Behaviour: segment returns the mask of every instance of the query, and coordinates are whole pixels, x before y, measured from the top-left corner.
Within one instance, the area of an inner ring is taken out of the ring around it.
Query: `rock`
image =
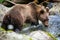
[[[0,22],[4,21],[3,20],[4,15],[11,9],[13,8],[8,8],[1,4],[0,5]]]
[[[53,3],[53,6],[49,11],[51,15],[55,15],[59,14],[57,15],[60,15],[60,3]],[[57,14],[56,14],[56,13],[57,13]]]
[[[0,28],[0,40],[6,40],[7,39],[6,32],[4,29]]]
[[[4,6],[5,5],[0,4],[0,10],[4,12],[7,12],[8,11],[8,7]]]
[[[39,30],[40,31],[34,31],[29,34],[30,35],[22,34],[20,32],[20,34],[10,31],[4,32],[4,30],[1,31],[0,29],[0,33],[1,37],[0,35],[0,40],[54,40],[52,37],[48,36],[49,35],[44,32]]]
[[[44,31],[39,30],[37,31],[31,32],[30,35],[31,37],[36,39],[39,40],[54,40],[54,39],[47,35]]]
[[[0,5],[0,22],[3,21],[3,18],[5,14],[7,11],[7,7],[6,7],[1,4]]]

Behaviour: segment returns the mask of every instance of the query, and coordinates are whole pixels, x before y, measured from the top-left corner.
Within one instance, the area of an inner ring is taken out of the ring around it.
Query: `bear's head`
[[[39,7],[37,9],[38,15],[38,19],[42,21],[42,23],[46,26],[48,26],[48,20],[49,12],[49,8],[47,6],[47,8],[41,5],[39,5]]]

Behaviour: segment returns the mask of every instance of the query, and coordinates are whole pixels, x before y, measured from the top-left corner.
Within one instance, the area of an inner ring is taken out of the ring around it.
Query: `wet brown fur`
[[[39,8],[36,4],[32,3],[28,3],[30,4],[17,4],[14,6],[13,7],[8,13],[7,11],[7,13],[4,17],[3,22],[1,27],[5,29],[5,30],[9,30],[7,28],[7,26],[11,24],[12,25],[14,26],[14,30],[13,28],[14,31],[17,27],[20,31],[21,30],[24,24],[24,23],[29,22],[27,23],[37,24],[38,22],[40,13],[39,12],[40,9]]]

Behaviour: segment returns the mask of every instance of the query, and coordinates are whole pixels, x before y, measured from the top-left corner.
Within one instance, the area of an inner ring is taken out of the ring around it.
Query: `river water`
[[[57,39],[58,37],[58,40],[60,40],[60,15],[52,15],[50,16],[49,17],[49,28],[48,26],[47,31],[54,35]]]

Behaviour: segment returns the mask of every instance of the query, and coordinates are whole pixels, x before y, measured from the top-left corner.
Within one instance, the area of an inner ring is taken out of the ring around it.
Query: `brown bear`
[[[8,30],[8,27],[7,26],[11,24],[12,25],[14,26],[14,28],[13,30],[14,32],[17,27],[20,31],[21,30],[24,24],[25,23],[29,23],[37,25],[38,24],[38,20],[41,20],[44,25],[48,25],[48,17],[49,13],[48,13],[46,8],[44,6],[40,5],[36,5],[35,3],[31,2],[32,3],[24,4],[15,4],[12,9],[8,12],[7,13],[4,17],[3,19],[2,26],[0,26],[6,30]]]

